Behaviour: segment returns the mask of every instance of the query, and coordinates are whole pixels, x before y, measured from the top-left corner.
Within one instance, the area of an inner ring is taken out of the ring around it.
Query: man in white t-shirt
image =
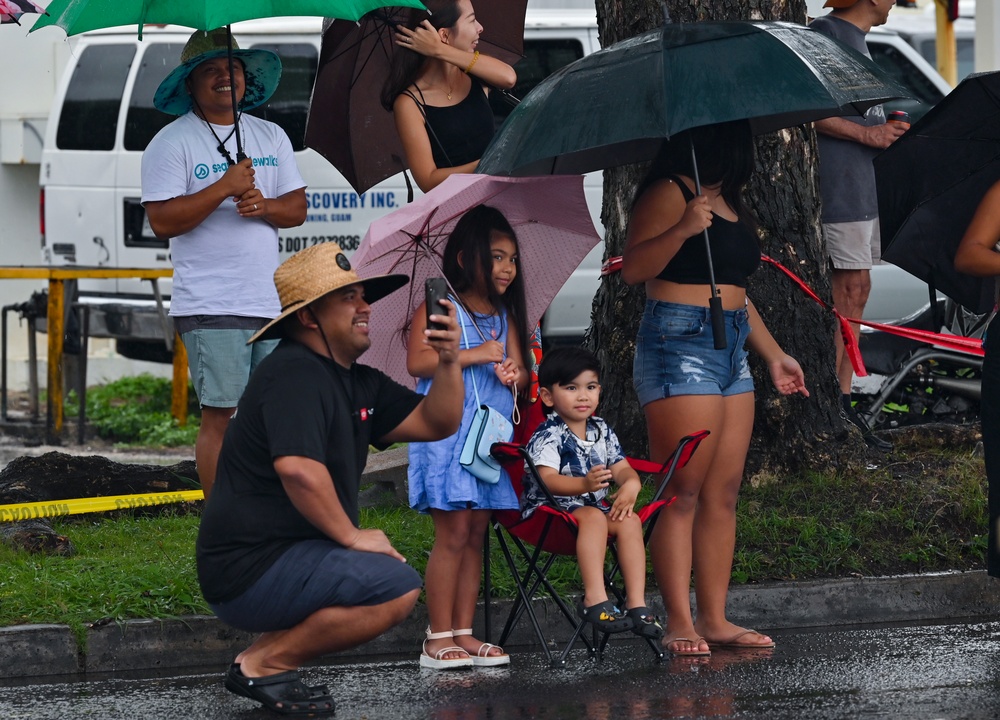
[[[142,200],[153,232],[160,238],[170,238],[174,273],[170,312],[188,353],[190,371],[203,414],[195,449],[198,472],[206,497],[211,491],[224,432],[254,367],[275,346],[271,343],[247,345],[248,339],[281,311],[272,278],[278,263],[278,229],[301,225],[306,215],[305,184],[297,169],[290,141],[280,126],[243,113],[266,102],[276,89],[282,69],[278,56],[267,50],[241,50],[233,43],[231,74],[226,29],[194,33],[181,52],[181,64],[158,86],[153,103],[162,112],[181,116],[154,136],[142,157]],[[240,110],[234,114],[233,90]]]

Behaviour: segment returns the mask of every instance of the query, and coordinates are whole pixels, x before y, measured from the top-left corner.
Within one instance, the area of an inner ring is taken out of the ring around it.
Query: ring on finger
[[[253,206],[254,211],[257,211],[258,208],[256,202]]]

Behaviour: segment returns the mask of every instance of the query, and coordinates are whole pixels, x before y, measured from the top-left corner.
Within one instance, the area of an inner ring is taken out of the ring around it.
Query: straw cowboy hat
[[[281,314],[250,338],[248,345],[258,340],[278,338],[283,335],[281,324],[287,317],[325,295],[346,286],[360,283],[364,288],[366,302],[373,303],[405,285],[410,280],[407,275],[395,274],[361,278],[352,269],[350,262],[339,246],[334,243],[325,243],[310,247],[294,255],[280,265],[274,273],[274,281],[281,305]]]
[[[219,28],[208,32],[198,30],[190,36],[180,55],[181,64],[172,71],[159,85],[154,96],[154,106],[162,112],[175,115],[183,115],[192,109],[192,101],[186,86],[186,81],[190,73],[204,61],[218,57],[225,57],[229,51],[226,28]],[[260,49],[240,50],[234,38],[232,46],[232,57],[244,63],[245,93],[239,108],[243,110],[252,109],[266,102],[277,88],[281,75],[281,61],[276,53]]]

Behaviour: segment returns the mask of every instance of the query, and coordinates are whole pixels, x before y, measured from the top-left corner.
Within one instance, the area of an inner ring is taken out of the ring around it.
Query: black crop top
[[[422,110],[428,130],[434,162],[438,168],[459,166],[479,159],[489,144],[495,132],[494,117],[482,83],[473,76],[470,90],[466,98],[454,106],[438,107],[427,105],[423,102],[422,93],[420,100],[408,92]]]
[[[716,283],[746,288],[748,278],[760,264],[760,249],[755,235],[743,222],[726,220],[713,212],[713,221],[709,231],[712,261]],[[681,284],[709,284],[708,267],[703,233],[700,233],[687,239],[667,265],[656,277],[660,279]],[[680,188],[686,202],[690,202],[695,196],[677,176],[669,176]]]

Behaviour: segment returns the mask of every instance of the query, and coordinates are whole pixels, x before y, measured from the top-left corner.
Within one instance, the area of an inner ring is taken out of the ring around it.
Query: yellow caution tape
[[[163,493],[111,496],[26,503],[0,506],[0,522],[10,522],[41,518],[48,518],[79,514],[129,509],[200,500],[204,499],[203,490],[189,490]]]

